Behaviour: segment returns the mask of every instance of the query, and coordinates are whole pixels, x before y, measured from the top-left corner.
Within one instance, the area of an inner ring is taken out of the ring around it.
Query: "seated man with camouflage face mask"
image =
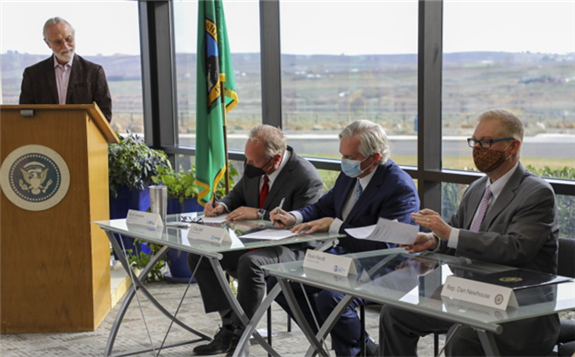
[[[322,194],[323,184],[317,171],[308,161],[297,155],[291,147],[287,146],[282,132],[277,128],[267,125],[259,125],[251,130],[250,135],[245,147],[246,164],[243,176],[228,195],[214,205],[212,201],[206,204],[204,214],[208,216],[215,216],[228,212],[227,220],[269,219],[269,211],[283,202],[283,208],[287,210],[299,209],[317,201]],[[265,272],[259,267],[263,265],[303,259],[306,248],[315,246],[314,242],[282,246],[277,246],[250,251],[241,250],[224,253],[220,265],[238,279],[237,300],[248,317],[251,318],[262,301],[265,291]],[[202,259],[195,276],[199,286],[206,313],[218,311],[222,320],[222,327],[217,333],[212,342],[194,348],[195,355],[208,355],[225,353],[233,351],[242,332],[240,320],[232,310],[208,260]],[[189,266],[193,272],[200,259],[199,255],[189,254]]]
[[[432,233],[419,233],[415,243],[404,247],[411,253],[431,250],[472,259],[553,274],[557,273],[558,226],[557,205],[553,190],[549,183],[525,169],[520,162],[520,152],[523,141],[524,129],[522,122],[515,114],[503,109],[493,109],[480,114],[473,135],[466,141],[473,150],[472,156],[478,170],[486,175],[472,183],[463,195],[457,212],[446,223],[438,212],[426,209],[412,215],[417,224],[432,231]],[[486,355],[476,331],[468,326],[461,326],[448,321],[421,315],[385,305],[382,310],[380,324],[380,354],[384,356],[416,356],[418,338],[434,332],[448,333],[445,356],[482,356]],[[546,356],[551,352],[557,340],[559,329],[559,317],[555,314],[516,321],[502,324],[503,332],[493,337],[501,356]]]

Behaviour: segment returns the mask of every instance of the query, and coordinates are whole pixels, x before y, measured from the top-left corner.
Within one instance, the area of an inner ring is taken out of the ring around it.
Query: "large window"
[[[464,140],[473,133],[476,116],[482,111],[496,107],[505,108],[514,112],[524,121],[526,129],[521,161],[525,165],[529,164],[539,169],[549,167],[551,172],[560,172],[562,168],[575,166],[575,70],[575,2],[546,1],[532,2],[445,1],[444,7],[443,106],[443,167],[458,169],[474,169],[470,150]],[[568,178],[575,179],[575,174],[571,174]]]
[[[280,2],[282,86],[282,122],[290,144],[301,154],[311,156],[340,158],[338,133],[346,124],[359,119],[368,119],[383,125],[389,136],[393,160],[401,164],[416,165],[417,81],[417,1],[284,1]]]
[[[138,2],[121,0],[111,1],[81,1],[57,3],[50,1],[0,2],[1,30],[0,48],[1,64],[1,104],[18,104],[23,71],[27,67],[47,58],[52,54],[43,39],[42,29],[45,22],[49,17],[58,16],[67,20],[75,29],[76,53],[88,60],[102,65],[106,74],[112,97],[113,109],[112,127],[121,134],[127,130],[143,134],[143,115],[141,69],[138,12]],[[105,24],[122,24],[117,26]]]
[[[259,18],[259,2],[254,0],[246,1],[234,1],[226,0],[224,4],[224,8],[237,91],[239,98],[239,104],[227,115],[228,146],[230,150],[239,150],[243,151],[249,130],[262,122],[261,111],[261,94]],[[178,132],[178,145],[195,147],[196,109],[196,77],[197,9],[198,5],[197,1],[173,2],[175,33],[176,56],[177,100]]]

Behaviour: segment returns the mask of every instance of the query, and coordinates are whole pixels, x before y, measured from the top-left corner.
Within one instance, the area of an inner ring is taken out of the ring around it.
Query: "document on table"
[[[386,242],[400,244],[413,244],[416,239],[418,231],[418,226],[411,225],[395,221],[393,221],[383,218],[379,218],[378,223],[375,225],[363,227],[345,229],[346,233],[355,238]]]
[[[202,222],[205,223],[225,223],[228,215],[227,213],[225,214],[224,214],[214,217],[201,216]]]
[[[294,233],[289,230],[267,229],[260,231],[240,236],[240,238],[255,239],[278,240],[298,235]]]

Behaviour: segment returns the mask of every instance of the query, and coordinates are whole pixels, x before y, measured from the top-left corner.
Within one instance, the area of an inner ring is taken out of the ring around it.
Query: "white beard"
[[[54,54],[57,58],[59,60],[62,62],[66,63],[73,59],[74,53],[74,48],[72,48],[72,47],[65,50],[60,51],[60,53],[54,52]]]

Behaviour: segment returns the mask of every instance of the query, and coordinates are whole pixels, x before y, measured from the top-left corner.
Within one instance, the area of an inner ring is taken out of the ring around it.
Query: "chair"
[[[575,278],[575,238],[559,238],[558,267],[558,275]],[[575,321],[562,319],[560,322],[560,333],[557,344],[559,356],[573,356],[575,353]]]

